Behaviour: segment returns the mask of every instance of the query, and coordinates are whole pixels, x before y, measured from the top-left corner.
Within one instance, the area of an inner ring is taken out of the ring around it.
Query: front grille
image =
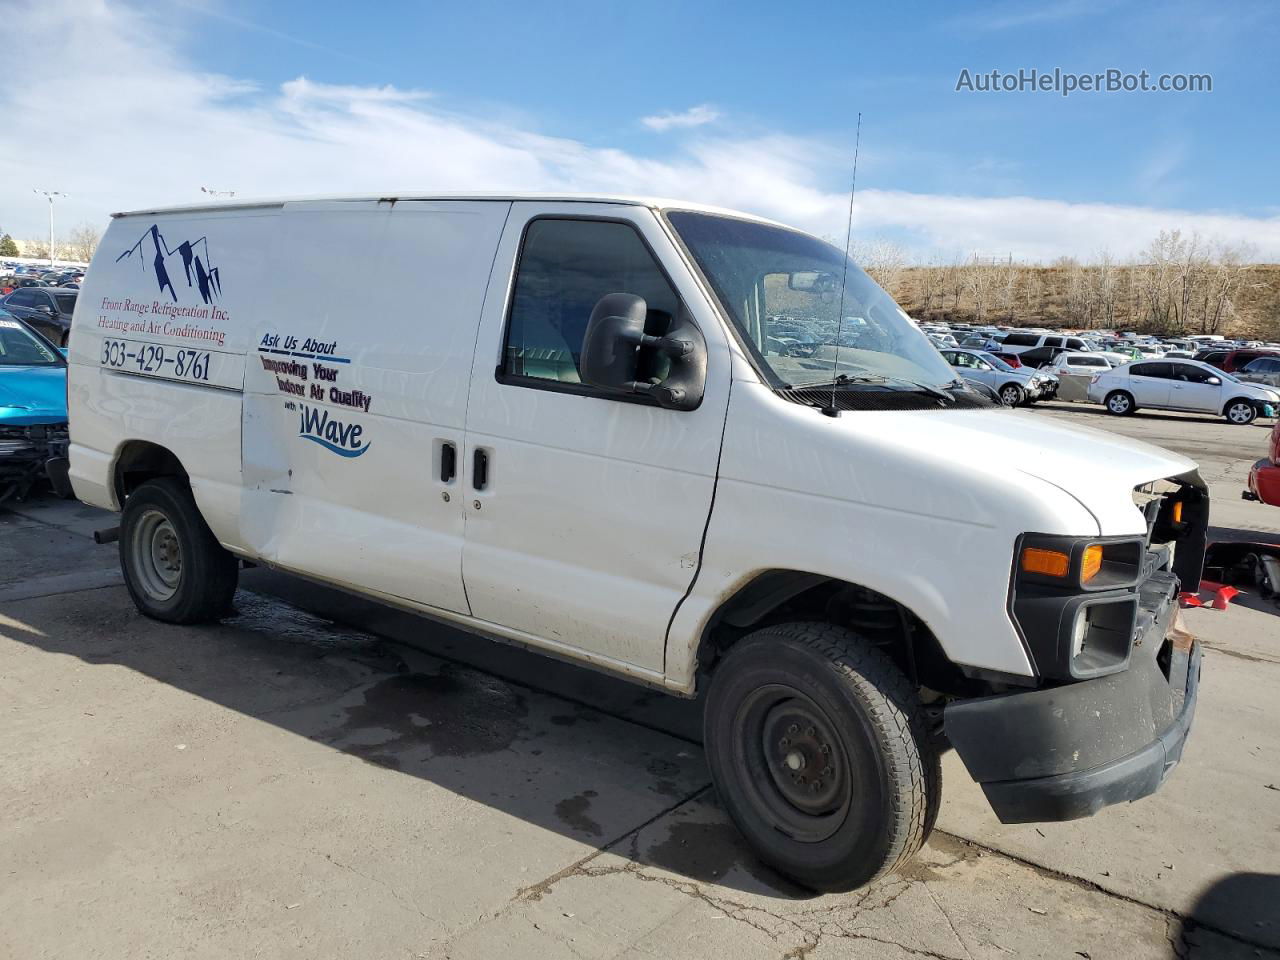
[[[8,425],[0,426],[0,502],[12,498],[22,499],[36,482],[45,475],[46,464],[50,459],[66,457],[69,444],[69,435],[66,423],[20,426]]]

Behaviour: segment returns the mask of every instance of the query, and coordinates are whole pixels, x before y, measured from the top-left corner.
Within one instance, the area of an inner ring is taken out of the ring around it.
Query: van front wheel
[[[220,546],[204,520],[184,482],[168,477],[143,482],[127,499],[124,507],[119,538],[119,555],[126,585],[138,611],[149,617],[170,623],[191,624],[211,621],[228,612],[238,579],[238,561]]]
[[[936,816],[940,786],[939,760],[928,738],[916,690],[889,657],[847,629],[824,623],[808,622],[768,626],[732,647],[714,673],[704,719],[705,754],[722,804],[758,855],[777,870],[811,888],[826,891],[850,890],[890,871],[919,851]]]

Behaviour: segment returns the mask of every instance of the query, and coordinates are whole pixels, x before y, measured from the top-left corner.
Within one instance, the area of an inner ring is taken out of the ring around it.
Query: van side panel
[[[257,319],[245,378],[243,536],[253,553],[281,566],[342,585],[376,592],[459,613],[468,612],[460,574],[466,499],[462,496],[463,438],[472,355],[494,254],[510,204],[502,202],[323,201],[285,204],[271,288]],[[355,253],[376,267],[372,275],[348,276],[334,265]],[[446,442],[456,450],[456,475],[441,481],[441,454]]]
[[[86,502],[111,509],[121,508],[113,486],[115,463],[126,443],[141,439],[169,449],[188,471],[195,500],[220,543],[237,550],[243,547],[239,522],[241,393],[251,318],[259,305],[268,266],[261,252],[270,247],[280,208],[119,217],[112,221],[87,274],[77,304],[69,348],[70,475],[77,495]]]

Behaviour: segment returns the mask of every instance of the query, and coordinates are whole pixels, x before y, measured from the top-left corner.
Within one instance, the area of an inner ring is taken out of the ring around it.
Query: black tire
[[[1126,391],[1118,390],[1108,394],[1104,400],[1104,404],[1108,413],[1119,416],[1131,415],[1136,409],[1133,396]]]
[[[1227,421],[1236,425],[1247,425],[1253,422],[1257,417],[1257,409],[1253,402],[1244,398],[1234,398],[1223,407],[1223,414]]]
[[[1000,390],[999,395],[1002,402],[1005,406],[1016,407],[1021,405],[1026,402],[1027,394],[1025,390],[1019,385],[1015,383],[1006,383]]]
[[[238,560],[221,547],[201,515],[185,482],[167,477],[144,482],[126,499],[120,528],[119,555],[126,586],[138,610],[146,616],[169,623],[188,624],[211,622],[228,612],[237,585]]]
[[[758,630],[732,647],[713,674],[704,720],[704,751],[723,807],[763,861],[807,887],[823,891],[850,891],[896,868],[920,849],[937,814],[941,781],[938,755],[927,734],[918,694],[898,667],[884,654],[847,629],[823,622],[781,624]]]

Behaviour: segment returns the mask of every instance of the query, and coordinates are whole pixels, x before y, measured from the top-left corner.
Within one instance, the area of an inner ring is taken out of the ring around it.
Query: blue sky
[[[1107,2],[852,4],[605,2],[338,3],[207,0],[161,4],[17,0],[31,15],[14,19],[48,55],[7,75],[27,78],[0,92],[0,106],[22,118],[59,87],[41,76],[50,61],[77,74],[88,131],[101,127],[110,170],[88,171],[76,163],[69,132],[49,132],[62,155],[55,163],[0,130],[0,226],[22,236],[39,229],[44,213],[26,185],[66,190],[72,222],[135,204],[187,200],[195,180],[244,195],[378,189],[380,169],[400,185],[449,190],[576,189],[672,194],[752,209],[823,233],[840,232],[840,195],[847,187],[856,115],[863,113],[858,233],[898,240],[924,258],[970,251],[1037,258],[1139,248],[1159,229],[1177,227],[1257,247],[1263,259],[1280,259],[1280,208],[1275,189],[1280,4],[1259,0],[1208,4]],[[953,89],[962,68],[975,73],[1021,69],[1211,74],[1212,93],[964,93]],[[190,163],[189,184],[164,173],[176,156]],[[167,90],[184,91],[181,104],[160,104]]]

